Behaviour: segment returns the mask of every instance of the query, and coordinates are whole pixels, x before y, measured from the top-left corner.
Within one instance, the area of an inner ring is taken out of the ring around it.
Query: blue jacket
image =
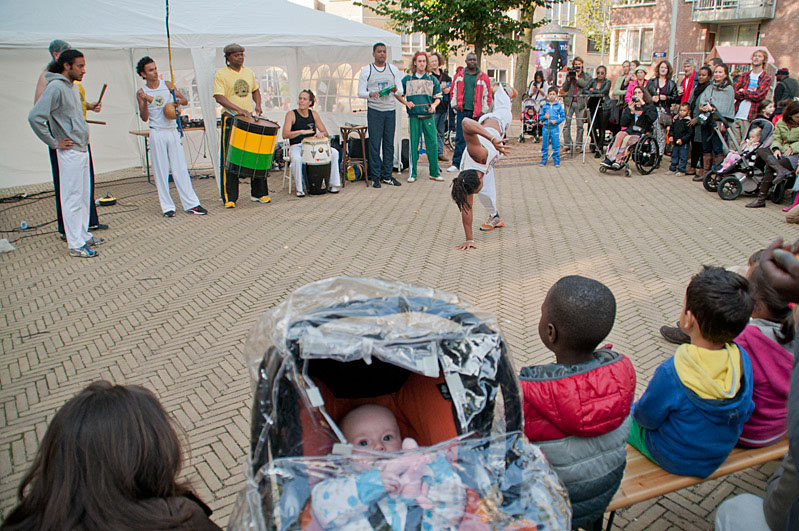
[[[632,416],[639,425],[646,429],[645,440],[646,448],[657,463],[667,471],[674,474],[696,476],[704,478],[712,474],[727,457],[737,442],[744,425],[754,411],[751,362],[747,352],[739,346],[743,374],[740,388],[735,397],[728,399],[702,399],[682,383],[675,369],[673,356],[657,368],[642,397],[633,405]]]
[[[565,112],[563,107],[558,101],[552,104],[546,101],[541,108],[539,115],[541,122],[544,127],[558,129],[560,124],[565,120]],[[545,121],[542,117],[546,114],[550,115],[549,119]],[[555,124],[549,123],[552,119],[556,120]]]

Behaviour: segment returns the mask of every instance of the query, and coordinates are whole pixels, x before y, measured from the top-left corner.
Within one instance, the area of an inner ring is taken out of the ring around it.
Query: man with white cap
[[[226,66],[218,70],[214,76],[214,98],[223,108],[221,120],[221,145],[220,168],[222,179],[221,194],[225,208],[233,208],[238,198],[238,178],[234,177],[229,179],[225,170],[225,164],[228,145],[235,115],[252,115],[254,107],[255,114],[260,115],[262,111],[261,102],[261,94],[253,71],[244,66],[244,48],[238,44],[232,43],[224,48]],[[270,196],[266,195],[257,197],[253,195],[250,199],[255,202],[266,203],[271,202]]]

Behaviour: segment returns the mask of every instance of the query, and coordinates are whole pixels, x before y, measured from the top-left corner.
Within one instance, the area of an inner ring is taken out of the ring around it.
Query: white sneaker
[[[445,180],[443,177],[439,176],[430,176],[429,179],[435,181],[439,182],[443,182]]]
[[[329,189],[329,193],[334,193],[334,194],[339,192],[340,191],[338,187],[332,186]]]
[[[454,165],[451,165],[447,170],[447,172],[451,172],[450,173],[454,172],[458,172],[459,170],[459,168]]]
[[[407,180],[408,183],[412,183],[416,181],[416,177],[412,176],[409,176]]]

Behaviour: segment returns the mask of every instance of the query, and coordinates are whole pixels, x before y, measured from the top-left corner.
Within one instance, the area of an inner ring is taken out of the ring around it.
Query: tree
[[[529,47],[517,54],[516,61],[514,79],[514,88],[520,96],[524,94],[527,88],[527,82],[529,74],[530,49]],[[520,19],[532,21],[534,17],[535,5],[522,8],[520,12]],[[516,115],[520,114],[522,101],[523,97],[519,97],[512,101],[512,113]],[[533,29],[525,29],[521,39],[526,43],[532,46],[533,34]]]
[[[553,0],[373,0],[368,3],[354,2],[390,19],[390,25],[396,30],[408,33],[422,32],[440,51],[453,52],[472,45],[480,65],[483,52],[489,54],[502,53],[510,56],[530,48],[530,42],[515,38],[547,21],[533,23],[531,17],[517,20],[508,14],[523,7],[531,11],[537,6],[544,6]]]
[[[589,38],[593,40],[608,51],[610,40],[610,34],[608,22],[608,16],[611,6],[611,0],[573,0],[576,8],[575,18],[577,27]]]

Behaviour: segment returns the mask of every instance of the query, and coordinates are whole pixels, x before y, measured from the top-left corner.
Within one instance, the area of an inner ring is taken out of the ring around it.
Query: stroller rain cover
[[[519,383],[494,317],[467,307],[455,295],[402,283],[372,279],[337,277],[306,285],[263,314],[246,341],[245,353],[254,391],[250,461],[246,469],[246,484],[238,498],[229,523],[229,529],[353,529],[458,529],[467,530],[512,529],[570,529],[571,513],[567,492],[541,451],[524,438]],[[367,388],[365,397],[400,389],[414,378],[434,385],[448,401],[444,411],[430,402],[429,413],[409,420],[423,434],[425,425],[453,425],[452,438],[421,440],[419,448],[394,452],[355,451],[340,431],[333,401],[353,387]]]

